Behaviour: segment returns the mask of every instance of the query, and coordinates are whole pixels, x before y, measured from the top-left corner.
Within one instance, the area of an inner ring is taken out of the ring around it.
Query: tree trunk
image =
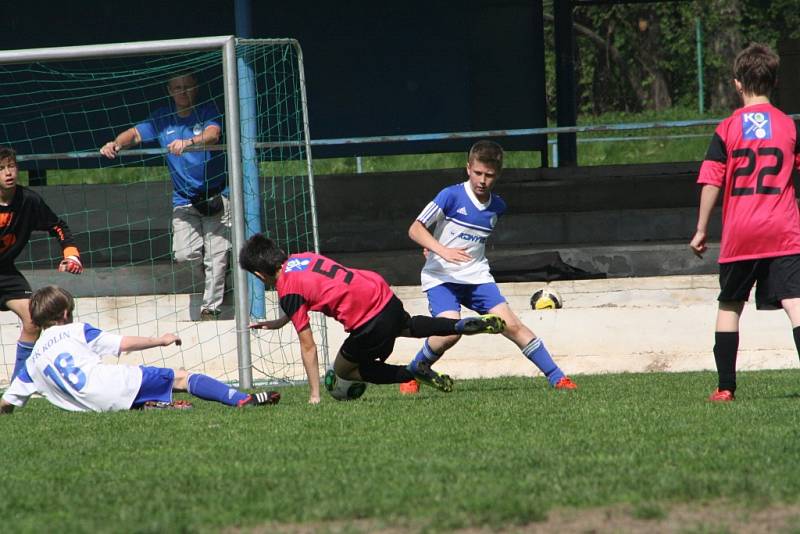
[[[718,65],[710,74],[710,101],[711,108],[729,110],[742,105],[733,85],[732,65],[737,54],[743,47],[743,37],[740,29],[741,9],[741,0],[710,0],[708,10],[718,14],[719,28],[708,28],[706,32],[707,40],[707,48],[714,57]]]
[[[586,37],[595,44],[606,52],[607,55],[619,69],[621,76],[628,82],[636,101],[636,108],[641,109],[643,101],[647,98],[647,94],[643,87],[641,77],[635,69],[630,69],[618,50],[606,39],[605,39],[592,30],[574,21],[574,27],[576,32]],[[546,21],[553,22],[553,17],[548,14],[543,14]]]
[[[666,109],[672,106],[669,85],[663,70],[660,66],[662,62],[662,40],[661,25],[658,17],[643,14],[637,15],[639,35],[639,42],[637,58],[643,69],[650,76],[650,103],[652,108],[658,110]]]

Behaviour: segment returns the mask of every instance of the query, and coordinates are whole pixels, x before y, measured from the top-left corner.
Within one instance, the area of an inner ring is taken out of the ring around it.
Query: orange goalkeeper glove
[[[83,267],[79,257],[75,256],[66,256],[60,263],[58,267],[58,272],[68,272],[72,274],[78,275],[83,272]]]

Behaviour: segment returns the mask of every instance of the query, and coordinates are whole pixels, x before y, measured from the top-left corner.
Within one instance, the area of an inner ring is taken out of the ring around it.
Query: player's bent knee
[[[200,250],[175,250],[174,253],[176,262],[182,263],[183,262],[198,262],[202,260],[202,254]]]
[[[184,369],[174,370],[173,389],[178,390],[184,391],[188,390],[188,380],[190,373]]]
[[[526,343],[533,336],[533,332],[528,328],[518,319],[514,318],[513,320],[507,321],[503,333],[505,337],[515,341],[524,338]]]
[[[344,357],[341,351],[340,351],[335,358],[333,367],[336,374],[339,377],[346,380],[361,380],[360,374],[358,371],[358,364],[350,361]]]

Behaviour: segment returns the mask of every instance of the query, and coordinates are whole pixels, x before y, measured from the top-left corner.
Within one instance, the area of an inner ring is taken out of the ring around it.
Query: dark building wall
[[[778,51],[781,57],[776,101],[783,111],[791,114],[800,113],[800,40],[796,39],[786,39],[779,42]]]
[[[470,0],[458,3],[416,0],[381,2],[358,0],[351,2],[281,2],[253,1],[253,34],[259,38],[290,37],[298,39],[304,51],[308,90],[311,131],[313,139],[494,129],[545,127],[544,64],[541,0]],[[19,2],[4,14],[4,32],[0,32],[0,49],[17,49],[182,38],[233,34],[235,25],[233,1],[211,0],[174,1],[150,0],[112,4],[95,0],[59,3],[43,0]],[[464,150],[464,142],[422,142],[410,147],[385,145],[336,147],[317,150],[317,155],[414,152]],[[544,149],[544,138],[501,138],[507,148]]]

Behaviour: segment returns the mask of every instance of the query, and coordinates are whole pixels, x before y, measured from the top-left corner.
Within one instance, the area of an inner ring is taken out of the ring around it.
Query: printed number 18
[[[86,384],[86,375],[80,368],[74,365],[74,359],[72,355],[68,353],[60,353],[54,361],[56,371],[49,365],[45,368],[44,373],[49,378],[67,395],[72,396],[70,391],[65,384],[65,380],[72,390],[81,391]]]

